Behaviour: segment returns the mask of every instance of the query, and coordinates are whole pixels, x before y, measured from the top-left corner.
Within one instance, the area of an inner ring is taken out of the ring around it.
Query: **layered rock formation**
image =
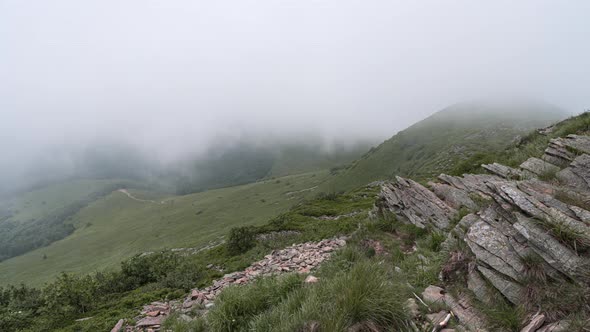
[[[465,284],[480,302],[486,303],[494,293],[498,293],[514,304],[524,304],[523,289],[528,287],[526,262],[534,257],[538,260],[536,268],[542,270],[542,275],[547,277],[549,283],[572,283],[586,286],[590,280],[590,212],[586,209],[590,202],[590,137],[574,135],[551,140],[542,158],[530,158],[515,169],[498,163],[482,166],[492,174],[455,176],[441,175],[437,183],[428,183],[431,190],[413,181],[398,177],[396,182],[383,184],[377,213],[393,213],[400,220],[424,228],[439,230],[452,229],[444,246],[449,250],[453,250],[458,242],[465,242],[471,258]],[[536,316],[528,325],[526,331],[540,331],[567,325],[567,321],[555,322]],[[472,212],[456,223],[457,210],[465,208]]]

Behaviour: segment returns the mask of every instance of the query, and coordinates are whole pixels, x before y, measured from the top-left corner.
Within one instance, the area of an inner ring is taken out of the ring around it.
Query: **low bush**
[[[256,236],[256,232],[255,228],[250,226],[244,227],[236,227],[231,229],[229,235],[226,245],[227,250],[230,255],[238,255],[244,253],[255,245]]]

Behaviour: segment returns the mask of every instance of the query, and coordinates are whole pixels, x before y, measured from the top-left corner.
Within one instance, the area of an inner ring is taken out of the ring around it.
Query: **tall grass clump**
[[[209,331],[206,321],[202,318],[187,320],[183,319],[180,314],[174,313],[169,316],[164,322],[162,327],[164,331],[185,332],[205,332]]]
[[[372,260],[365,260],[356,264],[346,273],[339,273],[333,276],[320,279],[318,284],[307,286],[288,295],[284,301],[264,314],[258,316],[251,322],[250,329],[257,331],[296,331],[313,328],[323,331],[345,331],[349,329],[366,330],[373,328],[380,330],[403,330],[407,325],[407,317],[404,307],[404,300],[408,297],[407,290],[401,280],[397,280],[388,275],[386,268],[382,265]]]
[[[207,316],[208,322],[212,330],[217,331],[242,331],[247,329],[248,323],[253,317],[268,310],[282,301],[290,293],[302,287],[302,279],[300,275],[291,274],[282,277],[268,278],[262,278],[258,280],[251,285],[245,286],[235,286],[224,290],[216,301],[216,306]]]

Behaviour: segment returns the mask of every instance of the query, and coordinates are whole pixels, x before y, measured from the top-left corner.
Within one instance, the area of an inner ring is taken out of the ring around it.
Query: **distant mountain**
[[[536,128],[543,127],[566,117],[568,113],[552,105],[536,102],[525,101],[509,102],[488,102],[462,103],[450,106],[398,133],[378,146],[369,150],[365,155],[334,174],[330,180],[325,183],[322,189],[326,191],[338,191],[350,189],[378,180],[388,179],[396,175],[411,177],[420,180],[431,178],[450,169],[459,161],[463,160],[480,151],[500,150],[520,136]]]
[[[166,181],[171,182],[175,192],[179,194],[185,194],[255,182],[264,179],[334,168],[345,165],[359,157],[368,149],[370,143],[360,142],[350,145],[344,144],[329,148],[325,148],[318,142],[254,144],[247,142],[229,147],[220,147],[208,154],[207,158],[187,162],[169,173],[169,177]]]

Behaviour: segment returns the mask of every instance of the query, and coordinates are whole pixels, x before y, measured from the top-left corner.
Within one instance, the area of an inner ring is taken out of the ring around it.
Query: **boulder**
[[[515,280],[518,279],[524,268],[517,253],[512,247],[507,237],[484,221],[481,220],[474,223],[469,229],[465,237],[466,242],[478,260],[497,271]]]
[[[468,192],[464,190],[459,189],[449,185],[439,183],[429,182],[428,184],[437,197],[441,199],[450,206],[455,209],[459,209],[464,207],[470,210],[477,210],[478,207],[469,196]]]
[[[396,177],[396,182],[383,185],[380,195],[380,202],[379,206],[383,213],[387,211],[394,213],[398,218],[423,229],[430,225],[442,230],[448,227],[451,219],[457,214],[456,210],[446,204],[433,193],[423,186],[411,180],[408,180],[400,177]]]
[[[524,162],[518,167],[529,172],[536,175],[542,175],[551,172],[557,173],[560,169],[559,167],[541,159],[533,157],[531,157]]]
[[[561,243],[544,229],[540,227],[537,223],[521,214],[517,214],[518,222],[513,225],[532,245],[533,250],[538,254],[550,265],[557,270],[575,279],[586,279],[588,276],[588,268],[590,265],[590,259],[578,255],[572,250]]]
[[[431,285],[426,288],[422,294],[422,298],[426,301],[431,303],[438,302],[442,303],[445,293],[444,289],[441,288],[437,286]]]
[[[497,163],[482,165],[482,167],[493,174],[500,176],[502,178],[509,180],[515,180],[522,179],[523,175],[522,171]]]
[[[514,304],[520,304],[520,296],[522,293],[522,287],[515,281],[499,273],[494,270],[487,268],[481,265],[478,265],[477,268],[487,280],[489,280],[491,284],[511,302]]]

